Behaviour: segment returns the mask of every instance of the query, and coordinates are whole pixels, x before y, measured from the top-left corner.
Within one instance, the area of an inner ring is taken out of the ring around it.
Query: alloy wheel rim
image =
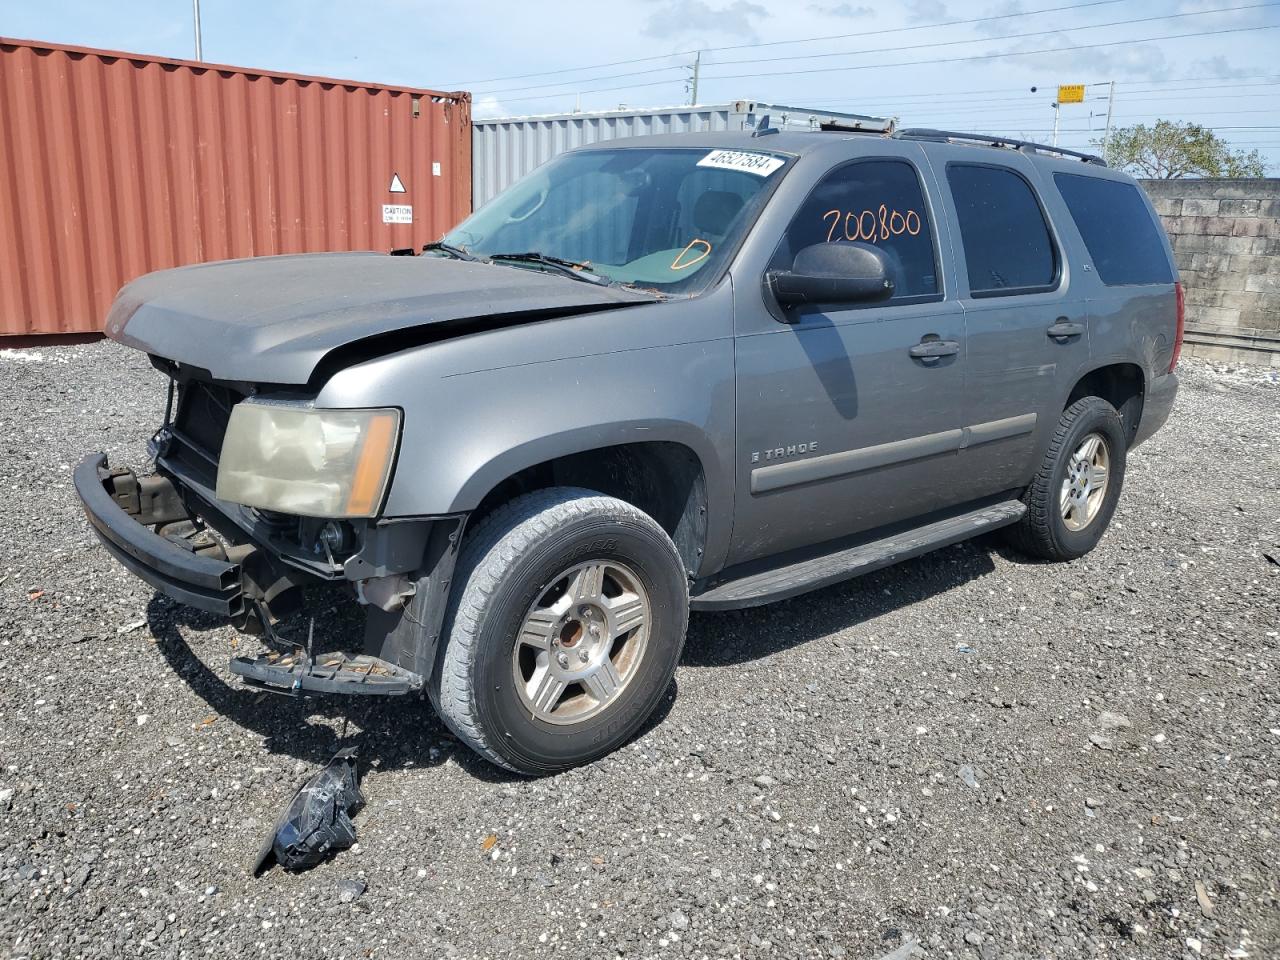
[[[652,610],[647,592],[634,570],[621,562],[593,560],[577,564],[563,571],[535,600],[524,617],[511,654],[513,678],[522,703],[534,719],[560,725],[584,722],[616,702],[637,674],[647,646]]]
[[[1100,512],[1109,480],[1110,456],[1108,443],[1100,433],[1090,433],[1083,440],[1070,457],[1060,493],[1060,511],[1067,530],[1078,532],[1089,526]]]

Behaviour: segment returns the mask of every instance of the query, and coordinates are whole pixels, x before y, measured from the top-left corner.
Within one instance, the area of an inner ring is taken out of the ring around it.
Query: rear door
[[[976,498],[1023,486],[1035,472],[1039,452],[1059,419],[1063,399],[1089,361],[1088,317],[1084,293],[1072,289],[1072,276],[1062,238],[1039,193],[1039,179],[1029,159],[1011,151],[942,144],[928,153],[941,183],[953,232],[968,342],[964,407],[965,443],[961,458],[962,485],[967,495]]]

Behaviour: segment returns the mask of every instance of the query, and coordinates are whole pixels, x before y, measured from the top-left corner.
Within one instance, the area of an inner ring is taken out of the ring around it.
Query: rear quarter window
[[[1098,276],[1106,286],[1114,286],[1173,283],[1174,277],[1157,224],[1136,185],[1097,177],[1059,173],[1054,175],[1055,183],[1083,240]]]

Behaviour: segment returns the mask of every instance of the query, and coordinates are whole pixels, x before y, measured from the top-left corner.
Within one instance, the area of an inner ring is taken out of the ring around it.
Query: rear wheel
[[[1007,530],[1012,544],[1022,551],[1047,560],[1071,560],[1084,555],[1096,546],[1109,524],[1120,495],[1126,461],[1125,433],[1119,414],[1106,400],[1091,396],[1080,399],[1065,410],[1054,433],[1041,466],[1023,498],[1029,510],[1020,522]]]
[[[687,581],[678,553],[668,536],[652,518],[625,502],[582,489],[556,488],[521,496],[490,515],[470,534],[460,557],[455,590],[445,622],[446,633],[429,690],[438,712],[458,737],[495,764],[534,776],[567,768],[601,757],[631,739],[652,713],[671,680],[683,644],[688,612]]]

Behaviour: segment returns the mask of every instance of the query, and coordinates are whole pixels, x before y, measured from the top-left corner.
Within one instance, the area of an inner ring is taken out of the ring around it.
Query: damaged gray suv
[[[1141,188],[1095,158],[1031,144],[934,131],[781,133],[762,129],[753,134],[696,134],[607,142],[558,156],[416,255],[325,254],[215,263],[150,274],[123,288],[106,321],[107,336],[144,352],[168,382],[168,410],[151,443],[155,470],[146,474],[89,455],[74,476],[91,523],[111,555],[167,597],[228,618],[264,641],[263,653],[231,661],[245,682],[307,694],[427,695],[455,735],[495,764],[530,775],[598,759],[632,737],[656,708],[680,659],[689,611],[743,608],[791,597],[1001,527],[1031,556],[1070,561],[1095,547],[1117,507],[1128,452],[1164,424],[1174,400],[1183,303],[1167,240]],[[344,591],[365,609],[365,632],[344,651],[313,652],[304,641],[318,586]]]

